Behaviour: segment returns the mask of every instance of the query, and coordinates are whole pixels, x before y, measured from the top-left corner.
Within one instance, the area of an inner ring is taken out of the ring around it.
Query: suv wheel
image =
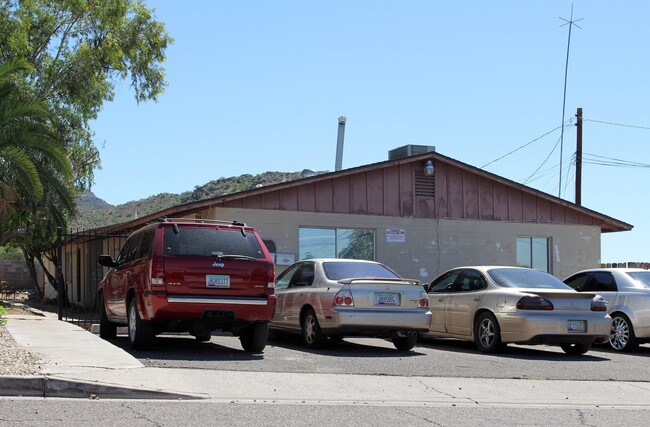
[[[144,350],[151,346],[154,336],[153,323],[141,319],[137,309],[137,305],[136,298],[134,297],[130,300],[128,315],[128,335],[132,348],[136,350]]]
[[[257,322],[259,323],[254,323],[244,328],[241,333],[240,340],[242,347],[244,351],[258,353],[263,352],[268,340],[269,330],[268,322]]]
[[[614,350],[621,351],[634,351],[639,345],[639,343],[635,336],[633,328],[627,316],[620,314],[616,314],[612,316],[611,329],[609,341],[610,345]]]
[[[212,336],[211,332],[206,332],[208,333],[203,333],[195,334],[194,336],[197,341],[201,342],[205,342],[210,341]]]
[[[304,344],[309,348],[318,349],[324,347],[326,340],[326,336],[322,334],[316,315],[313,310],[310,310],[305,313],[302,323],[302,336]]]
[[[397,337],[392,339],[393,343],[397,350],[404,351],[409,351],[416,345],[418,338],[418,334],[414,334],[406,337]]]
[[[112,339],[116,338],[117,328],[117,324],[113,323],[108,319],[105,307],[104,302],[103,294],[100,294],[98,303],[99,307],[98,307],[100,315],[99,330],[99,334],[102,339]]]

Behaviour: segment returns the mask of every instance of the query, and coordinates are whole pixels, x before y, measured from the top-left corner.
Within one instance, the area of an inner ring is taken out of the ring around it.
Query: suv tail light
[[[354,303],[351,292],[348,290],[341,290],[335,295],[334,302],[333,302],[335,306],[352,307],[354,307]]]
[[[165,282],[164,277],[165,277],[164,266],[162,260],[154,258],[151,262],[150,278],[150,282],[152,286],[165,286]]]
[[[592,300],[591,307],[591,311],[607,311],[607,305],[608,301],[603,297],[599,295]]]
[[[268,267],[267,268],[267,282],[266,291],[269,295],[270,294],[274,292],[275,282],[275,273],[273,263],[269,263]]]
[[[525,296],[520,299],[516,305],[517,309],[524,310],[553,310],[554,308],[553,304],[547,299],[543,297],[537,296]]]

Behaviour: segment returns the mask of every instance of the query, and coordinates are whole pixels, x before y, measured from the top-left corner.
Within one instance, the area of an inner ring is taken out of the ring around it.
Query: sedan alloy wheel
[[[617,314],[612,317],[611,331],[609,341],[612,348],[618,351],[630,351],[635,349],[638,347],[638,343],[634,334],[633,328],[626,316],[619,314]]]

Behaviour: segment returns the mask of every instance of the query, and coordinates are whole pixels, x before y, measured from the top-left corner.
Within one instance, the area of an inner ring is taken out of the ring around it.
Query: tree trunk
[[[35,261],[33,256],[28,254],[24,251],[23,252],[27,268],[35,291],[38,298],[42,300],[44,294],[44,290],[40,288],[37,277],[36,272],[34,261]]]

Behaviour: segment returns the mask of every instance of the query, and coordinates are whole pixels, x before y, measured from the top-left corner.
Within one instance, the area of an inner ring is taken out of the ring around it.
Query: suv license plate
[[[585,323],[587,323],[583,320],[568,320],[567,323],[567,329],[569,333],[582,333],[586,332]]]
[[[230,288],[230,276],[226,275],[206,275],[206,287],[211,288]]]
[[[375,305],[386,305],[395,306],[400,304],[399,299],[399,294],[391,293],[375,293]]]

